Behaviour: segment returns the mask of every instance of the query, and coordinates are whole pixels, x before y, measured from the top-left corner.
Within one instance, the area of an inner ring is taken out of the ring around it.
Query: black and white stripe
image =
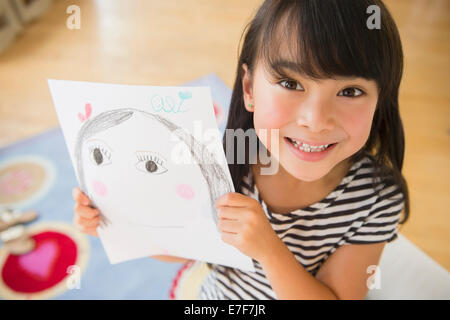
[[[348,244],[362,244],[384,242],[390,242],[397,237],[399,219],[404,203],[402,194],[397,186],[386,183],[376,190],[373,183],[373,161],[367,156],[353,165],[338,187],[324,199],[308,207],[286,214],[279,214],[271,212],[259,195],[257,188],[248,176],[245,181],[247,186],[241,191],[246,195],[259,200],[274,230],[308,272],[314,276],[326,259],[340,246]],[[256,272],[244,272],[240,270],[214,265],[200,289],[199,294],[199,299],[277,299],[258,262],[254,261]]]

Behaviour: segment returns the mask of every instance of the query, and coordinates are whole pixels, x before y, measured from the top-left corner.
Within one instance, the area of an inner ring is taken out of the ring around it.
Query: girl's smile
[[[378,97],[378,89],[375,81],[356,77],[314,80],[304,77],[289,68],[289,62],[281,62],[285,74],[274,76],[262,62],[256,64],[256,69],[249,72],[248,67],[244,65],[243,85],[245,104],[247,110],[254,113],[253,118],[254,126],[260,140],[286,171],[299,180],[308,181],[318,180],[330,172],[338,163],[345,161],[363,147],[369,137],[373,116],[376,108]],[[271,141],[261,130],[274,130],[278,130],[278,141]],[[278,148],[274,148],[274,143],[278,143]],[[250,109],[249,104],[255,106]]]
[[[284,137],[283,139],[290,149],[295,156],[299,157],[299,159],[306,161],[319,161],[326,157],[326,156],[336,145],[336,143],[316,143],[306,142],[288,137]]]

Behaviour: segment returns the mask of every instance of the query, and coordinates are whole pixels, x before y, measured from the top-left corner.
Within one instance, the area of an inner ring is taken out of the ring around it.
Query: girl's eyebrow
[[[301,77],[305,78],[309,78],[311,77],[307,76],[305,72],[303,72],[297,63],[287,60],[278,60],[274,62],[271,66],[274,71],[278,72],[282,70],[287,70]]]
[[[282,59],[275,61],[272,65],[272,70],[279,74],[285,74],[281,71],[287,71],[293,75],[291,76],[296,76],[310,80],[316,81],[317,82],[321,82],[321,79],[315,79],[304,72],[297,63],[287,60]],[[371,81],[367,79],[356,76],[335,76],[331,79],[338,81],[353,81],[357,80],[366,81]]]

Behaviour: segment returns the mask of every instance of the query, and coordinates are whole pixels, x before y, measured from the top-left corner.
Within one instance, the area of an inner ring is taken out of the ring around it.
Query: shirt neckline
[[[272,212],[261,197],[258,188],[254,182],[252,170],[249,170],[248,178],[249,180],[249,185],[252,190],[254,196],[258,199],[266,213],[267,213],[269,217],[296,217],[300,214],[311,214],[317,211],[325,208],[332,205],[344,192],[347,188],[350,182],[353,180],[363,163],[367,162],[369,160],[366,156],[364,158],[352,164],[350,168],[339,184],[334,190],[329,193],[326,197],[319,201],[306,207],[297,209],[288,213],[280,213]]]

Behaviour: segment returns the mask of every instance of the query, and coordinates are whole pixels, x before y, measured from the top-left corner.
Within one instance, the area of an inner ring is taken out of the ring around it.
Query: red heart
[[[82,123],[83,122],[86,120],[83,114],[79,113],[78,112],[78,117]]]
[[[17,255],[9,254],[0,273],[0,282],[15,292],[32,294],[40,292],[53,287],[67,277],[67,268],[72,265],[76,264],[78,253],[78,248],[76,242],[68,235],[59,232],[51,231],[44,231],[32,236],[36,244],[35,249],[29,253],[24,255]]]
[[[38,244],[38,246],[32,251],[26,254],[19,256],[18,261],[18,265],[25,271],[29,274],[37,278],[42,281],[46,281],[53,272],[55,262],[59,255],[59,250],[58,243],[52,240],[48,240]]]
[[[86,117],[85,118],[86,120],[89,119],[90,116],[92,112],[92,108],[90,104],[88,103],[86,103],[85,108],[85,113]]]
[[[92,107],[91,107],[90,103],[86,103],[85,106],[85,114],[78,113],[78,117],[81,122],[88,120],[91,115],[92,111]]]

